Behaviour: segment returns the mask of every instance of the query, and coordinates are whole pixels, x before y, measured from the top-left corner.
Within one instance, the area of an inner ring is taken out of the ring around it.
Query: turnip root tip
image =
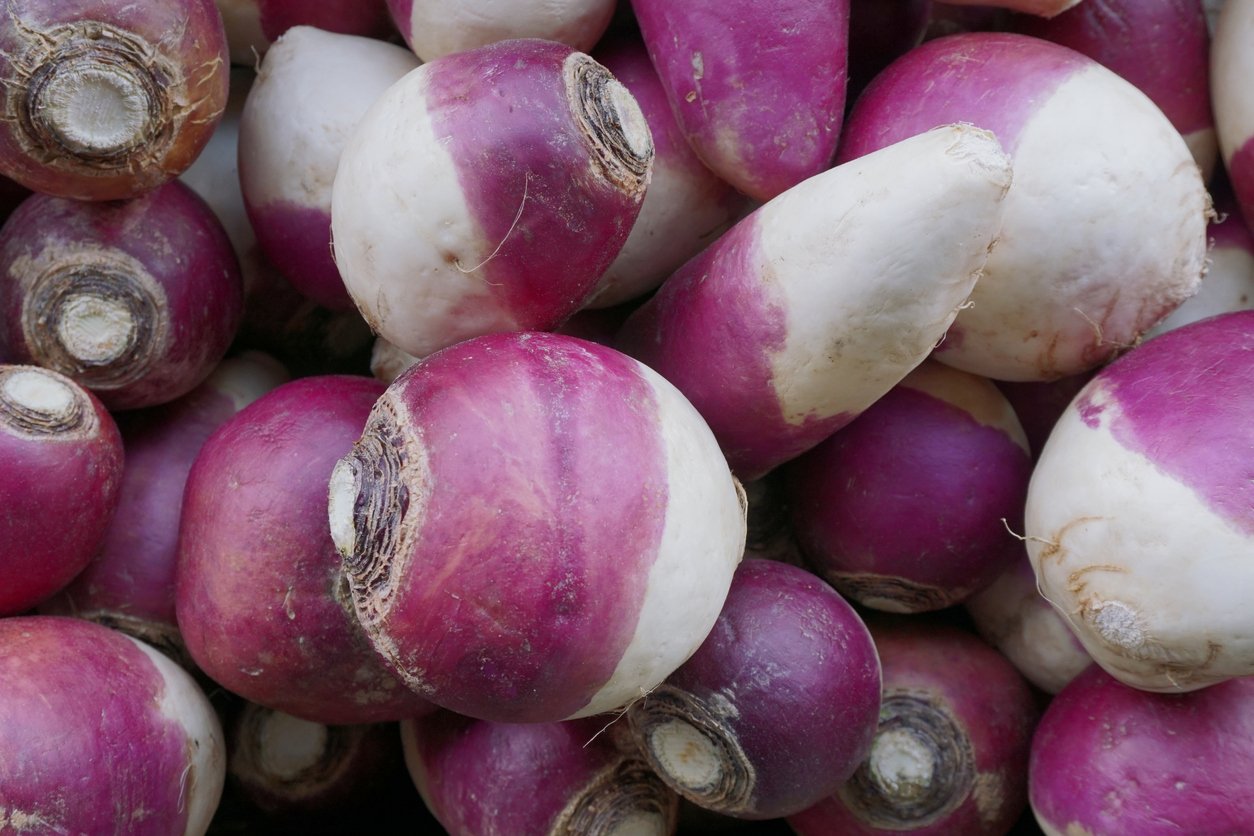
[[[627,193],[642,194],[647,185],[654,153],[651,131],[635,98],[605,67],[583,53],[572,53],[565,61],[564,69],[567,93],[582,129],[601,164],[603,176],[608,180],[621,185]]]
[[[34,370],[18,367],[10,367],[0,377],[0,423],[11,430],[31,434],[64,434],[74,431],[92,414],[84,398],[62,379]]]

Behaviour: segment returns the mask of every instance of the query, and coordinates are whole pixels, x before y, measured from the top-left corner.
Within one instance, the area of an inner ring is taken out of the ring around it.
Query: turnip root
[[[1093,665],[1052,699],[1042,718],[1032,745],[1030,768],[1030,801],[1037,821],[1046,836],[1072,834],[1158,836],[1162,834],[1247,833],[1254,825],[1254,678],[1238,679],[1189,694],[1151,694],[1123,685]]]
[[[633,734],[653,770],[682,796],[703,807],[740,818],[769,819],[799,812],[839,789],[868,754],[877,725],[881,688],[880,665],[870,633],[853,608],[824,581],[797,567],[769,560],[745,560],[738,569],[714,630],[693,656],[645,698],[632,704],[628,714]]]
[[[1216,23],[1211,49],[1211,94],[1222,159],[1245,218],[1254,218],[1254,91],[1249,82],[1254,76],[1254,49],[1249,48],[1254,39],[1254,0],[1226,0]]]
[[[325,32],[384,39],[393,34],[394,30],[385,0],[264,0],[215,0],[224,24],[231,63],[253,67],[267,54],[271,45],[292,28],[299,26],[315,27]]]
[[[1009,662],[977,637],[958,628],[918,615],[906,620],[871,619],[868,623],[883,666],[883,699],[879,723],[869,756],[839,791],[787,820],[798,836],[848,836],[908,832],[922,836],[998,836],[1008,833],[1027,805],[1029,747],[1038,715],[1034,693]]]
[[[849,0],[778,0],[768,3],[745,0],[633,0],[632,5],[645,43],[680,127],[699,157],[719,176],[756,200],[767,200],[829,167],[836,151],[845,102],[849,16]]]
[[[894,62],[860,96],[847,121],[839,158],[846,161],[941,123],[967,120],[995,133],[1014,161],[1014,183],[1006,196],[1003,234],[988,256],[985,274],[936,353],[937,359],[967,371],[1000,380],[1046,380],[1077,373],[1107,362],[1197,290],[1204,269],[1209,201],[1198,169],[1180,133],[1146,95],[1095,61],[1065,47],[1023,35],[1004,33],[970,33],[928,42]]]
[[[502,3],[495,0],[387,0],[387,5],[396,27],[415,54],[425,61],[511,39],[533,38],[559,42],[579,51],[587,52],[596,44],[611,22],[615,9],[615,0],[552,0]]]
[[[1058,607],[1093,658],[1115,677],[1131,686],[1158,691],[1190,691],[1233,677],[1254,675],[1254,613],[1247,593],[1254,588],[1254,566],[1249,559],[1254,531],[1254,426],[1245,416],[1254,384],[1254,310],[1208,318],[1154,337],[1100,371],[1078,395],[1054,427],[1031,479],[1025,513],[1027,545],[1042,594]]]
[[[122,441],[113,418],[90,392],[56,372],[32,366],[0,365],[0,467],[9,485],[3,496],[4,513],[0,518],[0,617],[23,612],[60,590],[86,566],[103,541],[118,502],[124,456]]]
[[[1010,404],[989,380],[927,360],[850,424],[788,465],[784,477],[789,490],[794,531],[811,566],[846,596],[867,607],[896,612],[919,612],[949,607],[992,582],[1023,550],[1007,530],[1007,523],[1019,529],[1032,464],[1027,440]]]
[[[0,16],[0,75],[5,93],[0,98],[0,173],[34,190],[67,198],[107,200],[133,197],[169,181],[187,168],[205,145],[225,105],[228,92],[227,50],[221,19],[211,0],[173,0],[152,4],[118,0],[7,0]]]
[[[81,620],[51,616],[0,618],[0,753],[0,832],[15,833],[127,834],[131,836],[198,836],[207,832],[223,790],[226,756],[222,730],[212,706],[190,675],[155,649],[108,628]]]
[[[745,519],[742,498],[708,427],[677,390],[649,368],[605,346],[550,333],[525,333],[477,337],[429,356],[398,377],[374,408],[362,437],[332,473],[328,508],[331,530],[349,578],[355,614],[374,645],[413,690],[451,711],[498,722],[548,722],[613,710],[650,691],[695,651],[715,623],[745,543]]]
[[[13,359],[57,370],[92,390],[110,409],[119,410],[151,406],[173,400],[199,385],[222,359],[241,321],[242,285],[239,265],[230,241],[211,209],[188,186],[173,180],[144,195],[124,201],[83,202],[37,194],[27,199],[0,231],[0,314],[3,318],[0,342]]]
[[[440,711],[425,718],[403,721],[401,725],[406,764],[416,787],[449,836],[475,836],[492,833],[538,836],[667,836],[674,833],[678,799],[635,752],[617,747],[614,734],[605,730],[604,718],[553,723],[507,724],[472,719]]]
[[[1209,78],[1210,38],[1202,5],[1198,0],[1109,0],[1081,3],[1051,19],[1027,15],[1018,16],[1012,24],[1015,31],[1061,44],[1091,57],[1134,84],[1154,102],[1183,135],[1206,181],[1210,180],[1217,161],[1218,147],[1211,107]]]
[[[1002,200],[1011,181],[1010,163],[991,133],[958,124],[926,132],[868,157],[812,177],[754,211],[668,279],[659,291],[626,321],[618,345],[664,375],[688,397],[708,421],[739,479],[752,480],[811,448],[856,417],[929,355],[971,292],[1001,225]],[[905,227],[911,230],[908,246],[900,236]]]
[[[204,673],[229,690],[259,704],[316,722],[346,724],[395,720],[429,708],[390,673],[360,631],[347,609],[339,560],[326,525],[326,488],[333,466],[361,432],[371,407],[385,387],[369,378],[327,375],[294,380],[269,392],[223,424],[200,449],[187,479],[180,526],[176,583],[176,615],[189,655]]]
[[[403,47],[367,38],[326,32],[309,26],[297,26],[287,31],[266,54],[241,114],[238,139],[239,179],[252,228],[265,255],[293,286],[322,306],[332,309],[352,309],[352,304],[331,254],[331,189],[341,152],[367,108],[390,86],[419,65],[417,59]]]
[[[437,59],[412,71],[389,89],[367,112],[342,153],[332,190],[332,225],[336,260],[349,293],[375,331],[411,355],[423,356],[460,340],[488,333],[552,328],[584,304],[622,246],[637,215],[650,174],[654,152],[647,122],[629,91],[590,57],[553,42],[526,39],[505,41]]]
[[[286,380],[286,371],[272,358],[254,352],[224,360],[207,380],[187,395],[159,407],[121,414],[118,421],[126,456],[117,507],[102,543],[89,564],[62,591],[39,607],[40,613],[74,615],[118,629],[166,652],[178,661],[187,661],[175,615],[175,581],[178,531],[183,490],[194,458],[213,431],[245,406]]]

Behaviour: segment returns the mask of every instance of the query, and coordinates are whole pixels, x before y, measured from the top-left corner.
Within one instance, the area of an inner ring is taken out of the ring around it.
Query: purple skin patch
[[[1096,60],[1136,86],[1155,102],[1181,134],[1214,128],[1209,89],[1209,37],[1203,4],[1194,0],[1107,0],[1096,3],[1082,3],[1050,19],[1028,14],[1014,15],[1011,24],[1015,31],[1066,46]]]
[[[452,157],[466,204],[488,244],[489,257],[481,265],[461,265],[468,271],[476,267],[501,308],[511,312],[521,329],[549,330],[581,307],[622,247],[637,216],[643,194],[631,196],[597,173],[598,165],[573,116],[563,82],[563,61],[575,51],[559,43],[532,39],[515,39],[446,56],[429,64],[427,102],[436,135]]]
[[[1249,832],[1254,799],[1254,677],[1237,678],[1184,694],[1149,693],[1124,685],[1093,664],[1052,699],[1040,723],[1031,751],[1031,801],[1038,818],[1060,832],[1124,833],[1151,834]]]
[[[1021,382],[993,381],[998,388],[1011,404],[1025,432],[1034,460],[1039,454],[1055,424],[1075,396],[1092,377],[1091,371],[1051,381],[1031,381]]]
[[[1012,157],[1024,126],[1066,78],[1094,63],[1090,59],[1064,47],[1021,34],[973,32],[932,40],[906,53],[876,77],[857,100],[846,122],[837,162],[851,160],[940,125],[966,121],[994,133]]]
[[[749,0],[635,0],[632,5],[647,47],[679,121],[698,156],[740,190],[764,201],[830,166],[839,137],[845,101],[849,0],[816,3],[809,0],[782,0],[767,5]]]
[[[684,393],[710,425],[738,478],[749,482],[810,448],[853,419],[851,415],[811,417],[794,426],[785,419],[773,383],[769,354],[784,349],[786,316],[779,303],[769,297],[769,286],[761,268],[756,218],[751,214],[673,274],[653,297],[628,318],[617,339],[617,347],[655,369]]]
[[[257,206],[245,203],[258,242],[269,260],[297,290],[317,304],[334,311],[354,310],[354,304],[344,284],[331,251],[331,219],[329,207],[311,207],[280,200]]]
[[[398,667],[421,673],[434,702],[459,713],[505,722],[544,722],[567,717],[584,707],[609,678],[632,637],[665,524],[670,479],[683,477],[667,471],[656,396],[632,360],[609,348],[559,335],[533,333],[488,336],[465,341],[428,357],[395,382],[391,391],[411,414],[405,433],[420,436],[432,483],[408,485],[411,506],[420,490],[424,508],[392,602],[377,631],[398,647]]]
[[[1159,470],[1194,491],[1200,501],[1242,533],[1254,536],[1254,463],[1249,455],[1238,454],[1254,449],[1254,428],[1248,417],[1254,385],[1254,311],[1239,311],[1209,318],[1167,332],[1145,342],[1099,372],[1074,403],[1085,423],[1092,427],[1106,421],[1116,442],[1142,456]],[[1108,410],[1099,406],[1106,401],[1112,405]]]
[[[325,31],[383,39],[387,39],[394,31],[385,0],[319,0],[311,3],[307,0],[255,0],[259,11],[262,33],[271,43],[289,29],[298,25],[310,25]]]
[[[711,633],[695,654],[668,679],[666,685],[685,692],[725,722],[748,761],[756,778],[745,810],[727,810],[739,817],[754,819],[776,818],[803,810],[845,782],[869,751],[880,710],[880,663],[870,635],[856,611],[830,586],[808,571],[776,561],[747,559],[737,569],[726,602]],[[735,710],[722,708],[730,699]]]
[[[840,586],[837,573],[870,573],[937,588],[949,596],[943,607],[990,583],[1021,553],[1022,545],[1010,535],[1001,521],[1020,531],[1031,465],[1029,455],[1003,430],[980,423],[959,407],[916,389],[898,385],[844,428],[785,468],[797,538],[817,571]]]
[[[86,621],[51,616],[29,616],[0,619],[0,751],[20,756],[6,757],[0,767],[0,795],[8,824],[17,832],[24,831],[19,816],[41,816],[29,832],[120,833],[149,836],[184,832],[187,822],[187,790],[200,776],[187,776],[189,739],[177,719],[161,716],[159,705],[165,690],[165,681],[146,653],[122,635]]]
[[[207,675],[240,696],[306,719],[335,724],[391,721],[426,710],[427,704],[394,679],[338,599],[342,566],[327,524],[327,483],[338,458],[348,452],[384,386],[371,378],[327,375],[303,378],[277,387],[241,411],[215,432],[198,454],[187,481],[180,532],[176,595],[177,619],[190,655]]]
[[[1245,219],[1254,218],[1254,137],[1251,137],[1232,155],[1226,166],[1233,190],[1236,195]]]

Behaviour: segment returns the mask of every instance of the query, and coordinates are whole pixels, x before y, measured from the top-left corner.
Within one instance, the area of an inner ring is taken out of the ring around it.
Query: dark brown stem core
[[[611,836],[620,832],[640,833],[645,829],[639,825],[646,820],[658,836],[673,832],[677,821],[679,797],[642,761],[634,758],[622,761],[601,773],[579,792],[569,806],[558,816],[549,836]]]
[[[839,791],[840,797],[857,817],[872,827],[885,830],[908,830],[928,826],[950,814],[969,796],[974,786],[975,772],[974,757],[969,739],[962,726],[944,706],[925,694],[899,692],[886,695],[882,703],[878,727],[870,756],[861,764],[853,776]]]
[[[45,436],[83,433],[95,427],[95,412],[84,392],[60,376],[35,366],[0,366],[0,423],[9,431],[24,435]]]
[[[568,94],[574,115],[598,162],[604,177],[630,195],[641,197],[648,182],[655,153],[652,137],[642,112],[633,96],[605,67],[582,53],[574,53],[566,60],[565,71]]]

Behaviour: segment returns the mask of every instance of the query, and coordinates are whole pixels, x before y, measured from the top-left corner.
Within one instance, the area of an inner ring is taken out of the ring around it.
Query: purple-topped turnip
[[[1254,395],[1254,311],[1240,311],[1203,319],[1148,340],[1096,374],[1062,414],[1044,447],[1030,482],[1025,515],[1027,546],[1042,592],[1067,618],[1094,660],[1126,684],[1154,691],[1191,691],[1229,678],[1254,675],[1254,613],[1248,594],[1254,587],[1254,425],[1247,417]]]
[[[1254,218],[1254,101],[1250,81],[1254,74],[1254,49],[1249,48],[1254,39],[1254,0],[1226,0],[1216,22],[1210,54],[1211,64],[1211,95],[1222,160],[1246,219]]]
[[[5,510],[0,519],[0,616],[24,612],[65,586],[86,566],[103,541],[118,502],[124,459],[122,439],[113,418],[90,392],[56,372],[33,366],[0,365],[0,471],[6,474],[6,487],[0,500]]]
[[[13,359],[55,369],[89,388],[113,411],[166,403],[190,391],[208,376],[227,351],[242,317],[242,284],[239,264],[229,239],[210,207],[188,187],[176,179],[140,197],[122,201],[83,202],[37,194],[27,199],[0,231],[0,317],[0,342]]]
[[[962,7],[967,6],[988,7],[1009,10],[1049,18],[1059,14],[1079,4],[1081,0],[936,0],[937,4],[941,6],[950,5]]]
[[[927,360],[851,423],[788,465],[785,472],[795,533],[810,564],[843,594],[867,607],[896,612],[919,612],[949,607],[993,581],[1023,549],[1006,528],[1022,529],[1022,509],[1031,472],[1031,459],[1026,438],[1011,405],[991,381]]]
[[[36,191],[75,199],[108,200],[134,197],[174,178],[189,166],[206,143],[226,103],[228,92],[228,56],[221,18],[212,0],[169,0],[159,3],[136,3],[131,0],[7,0],[0,16],[0,77],[4,91],[0,99],[0,173]]]
[[[220,723],[208,699],[188,673],[145,643],[91,622],[54,616],[21,616],[0,619],[0,762],[0,832],[20,834],[126,834],[130,836],[199,836],[207,832],[222,794],[227,756]]]
[[[1009,161],[992,134],[967,124],[934,129],[806,180],[757,209],[676,272],[625,323],[617,345],[661,373],[685,393],[710,424],[738,477],[751,481],[820,443],[883,395],[929,355],[969,296],[1001,227],[1004,197],[1012,178]]]
[[[450,836],[479,836],[483,834],[527,834],[531,836],[667,836],[675,832],[678,798],[633,750],[618,746],[613,729],[605,729],[606,718],[544,723],[510,724],[472,719],[441,711],[422,719],[402,721],[401,732],[407,768],[425,803]]]
[[[1006,196],[1003,234],[990,250],[984,275],[934,356],[944,363],[997,380],[1044,380],[1075,374],[1108,361],[1197,290],[1204,270],[1210,204],[1200,172],[1181,134],[1143,92],[1096,61],[1066,47],[1020,34],[977,32],[936,39],[910,51],[881,72],[859,98],[846,121],[838,160],[848,161],[944,122],[969,121],[995,133],[1013,160],[1014,180]]]
[[[395,32],[385,0],[260,0],[215,0],[224,23],[231,63],[252,68],[266,55],[271,45],[292,28],[299,26],[315,27],[323,31],[385,40]]]
[[[687,400],[656,372],[613,349],[560,334],[526,333],[476,337],[429,356],[398,377],[374,407],[362,437],[332,473],[328,509],[332,535],[344,559],[354,611],[373,644],[413,690],[451,711],[500,722],[547,722],[615,710],[653,689],[697,649],[715,623],[746,541],[743,498],[709,429]]]
[[[309,26],[297,26],[287,31],[266,53],[241,114],[238,140],[239,180],[252,227],[265,256],[293,286],[322,306],[334,309],[351,309],[353,305],[331,254],[331,204],[332,184],[342,150],[366,110],[390,86],[419,65],[417,59],[403,47],[363,37],[331,33]]]
[[[425,61],[511,39],[532,38],[558,42],[587,53],[596,43],[609,25],[615,11],[615,0],[547,0],[543,2],[503,3],[492,0],[386,0],[392,19],[406,42],[418,57]]]
[[[709,637],[689,660],[644,698],[632,704],[628,714],[633,734],[652,769],[680,794],[699,806],[739,818],[768,819],[797,813],[838,790],[869,753],[880,709],[881,673],[875,645],[860,616],[834,589],[808,571],[776,561],[749,559],[739,566],[723,609]]]
[[[326,524],[326,490],[333,466],[360,435],[370,409],[385,387],[370,378],[322,375],[291,381],[264,395],[224,423],[201,448],[187,478],[179,532],[176,601],[177,622],[190,656],[204,673],[229,690],[259,704],[317,722],[345,724],[395,720],[429,708],[391,674],[360,631],[349,610],[339,559]]]
[[[417,68],[387,90],[367,112],[342,153],[332,190],[332,226],[336,261],[348,291],[375,331],[408,353],[423,356],[460,340],[488,333],[552,328],[583,305],[621,248],[638,213],[655,155],[647,122],[629,90],[589,56],[553,42],[521,38],[438,58]]]
[[[698,156],[722,178],[755,199],[766,201],[829,167],[837,149],[845,102],[849,15],[849,0],[777,0],[765,3],[752,0],[633,0],[632,5],[645,43],[678,123]]]

